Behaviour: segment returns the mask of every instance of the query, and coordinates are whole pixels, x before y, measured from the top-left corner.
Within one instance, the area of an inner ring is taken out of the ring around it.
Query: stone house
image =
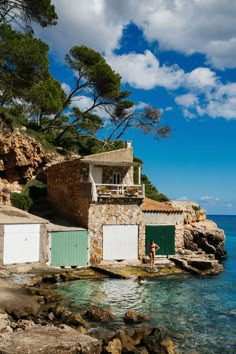
[[[128,142],[125,148],[113,151],[91,155],[53,165],[47,170],[47,181],[48,199],[56,210],[58,214],[80,226],[88,230],[89,250],[90,257],[89,262],[92,264],[97,264],[104,260],[141,259],[146,254],[145,247],[146,241],[145,237],[146,231],[144,213],[142,209],[142,205],[145,197],[145,192],[144,185],[141,184],[141,164],[134,162],[133,153],[133,149],[130,142]],[[172,208],[172,218],[176,209]]]

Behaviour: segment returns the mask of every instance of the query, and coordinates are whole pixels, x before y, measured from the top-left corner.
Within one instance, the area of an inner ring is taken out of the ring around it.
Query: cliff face
[[[183,210],[184,218],[184,243],[186,250],[197,251],[201,249],[208,254],[214,254],[216,258],[222,258],[226,253],[225,249],[224,251],[225,237],[224,230],[219,228],[214,221],[208,220],[206,216],[206,212],[197,204],[193,202],[188,202],[170,201],[171,205],[179,209]]]
[[[28,180],[32,179],[45,164],[50,161],[49,155],[44,153],[43,149],[40,143],[34,139],[28,136],[23,134],[23,132],[18,129],[13,130],[8,126],[4,122],[0,121],[0,177],[7,180],[12,183],[13,182],[25,183]]]
[[[35,177],[44,170],[45,166],[52,163],[64,160],[64,157],[56,153],[46,153],[39,141],[27,135],[24,127],[20,130],[19,128],[13,129],[0,119],[0,178],[9,182],[23,184]]]

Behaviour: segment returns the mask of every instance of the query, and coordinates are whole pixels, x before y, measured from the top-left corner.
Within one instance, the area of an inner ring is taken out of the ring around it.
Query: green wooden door
[[[149,255],[149,249],[151,241],[153,239],[155,243],[159,245],[160,249],[156,251],[156,255],[174,255],[175,253],[175,226],[171,225],[172,226],[146,226],[146,255]]]
[[[65,231],[51,232],[51,266],[86,266],[88,263],[88,232],[85,230],[81,231]]]

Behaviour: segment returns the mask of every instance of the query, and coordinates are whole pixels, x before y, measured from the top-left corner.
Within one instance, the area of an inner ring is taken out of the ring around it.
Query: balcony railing
[[[131,185],[111,184],[96,184],[96,188],[98,197],[113,197],[118,198],[122,197],[125,198],[129,197],[144,198],[145,192],[144,185]]]

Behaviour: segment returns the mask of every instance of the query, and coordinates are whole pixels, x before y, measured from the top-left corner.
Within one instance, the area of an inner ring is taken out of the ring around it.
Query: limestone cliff
[[[225,236],[224,231],[217,226],[215,222],[207,219],[206,212],[197,204],[193,202],[189,202],[171,201],[170,204],[174,207],[183,210],[184,218],[184,244],[186,249],[193,251],[197,251],[200,249],[209,254],[214,254],[216,258],[220,258],[226,255],[226,251],[224,249],[225,240]]]
[[[39,172],[41,172],[47,164],[53,163],[55,161],[60,161],[65,158],[57,153],[45,152],[40,142],[26,134],[25,127],[14,129],[0,119],[0,177],[2,180],[6,180],[11,183],[16,182],[20,184],[24,184],[28,181],[37,176]]]

